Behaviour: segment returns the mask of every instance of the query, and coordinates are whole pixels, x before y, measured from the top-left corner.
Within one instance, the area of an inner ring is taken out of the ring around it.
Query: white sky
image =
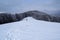
[[[47,11],[56,10],[60,10],[60,0],[0,0],[0,12],[20,12],[32,10],[37,10],[44,11],[49,10]]]

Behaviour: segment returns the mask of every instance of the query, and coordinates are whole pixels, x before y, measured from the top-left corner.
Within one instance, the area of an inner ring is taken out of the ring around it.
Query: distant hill
[[[53,22],[60,22],[60,17],[57,17],[49,15],[46,13],[40,11],[32,10],[34,11],[29,11],[22,13],[11,14],[13,13],[10,14],[6,13],[0,13],[0,24],[8,23],[13,22],[19,21],[27,17],[32,17],[36,19],[37,20],[41,20]]]
[[[60,11],[55,11],[54,15],[57,16],[59,16],[60,18]]]
[[[60,10],[55,10],[57,11],[52,11],[49,13],[53,16],[55,16],[60,17]]]

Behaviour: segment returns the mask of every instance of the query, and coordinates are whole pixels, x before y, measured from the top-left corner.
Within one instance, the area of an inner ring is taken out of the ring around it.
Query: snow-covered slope
[[[3,25],[0,25],[0,40],[60,40],[60,23],[47,22],[45,21],[36,20],[31,17],[28,17],[26,18],[21,21],[12,23],[8,23]]]

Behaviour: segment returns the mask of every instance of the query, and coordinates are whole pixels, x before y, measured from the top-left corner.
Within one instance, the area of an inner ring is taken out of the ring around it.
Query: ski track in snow
[[[0,25],[0,40],[60,40],[60,23],[47,22],[45,21],[35,20],[35,19],[31,17],[26,17],[28,18],[24,18],[22,21],[11,23]]]

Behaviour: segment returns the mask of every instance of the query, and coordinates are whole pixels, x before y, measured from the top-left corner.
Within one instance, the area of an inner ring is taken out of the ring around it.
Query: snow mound
[[[60,40],[60,23],[56,23],[48,22],[44,21],[36,20],[35,19],[31,17],[27,17],[26,19],[25,17],[22,21],[11,23],[0,25],[0,40]]]

